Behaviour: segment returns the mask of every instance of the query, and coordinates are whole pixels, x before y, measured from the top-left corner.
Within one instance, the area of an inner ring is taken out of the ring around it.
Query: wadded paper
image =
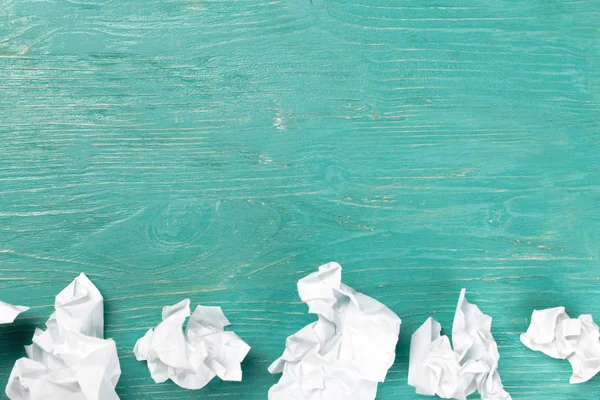
[[[378,382],[383,382],[389,369],[394,361],[401,321],[399,317],[384,305],[372,298],[357,292],[341,282],[342,268],[338,263],[332,262],[319,267],[318,271],[307,276],[298,282],[298,292],[302,301],[308,305],[310,313],[317,314],[319,320],[308,325],[286,340],[286,348],[282,356],[268,368],[271,373],[283,373],[278,383],[271,387],[268,394],[269,400],[375,400]]]
[[[553,358],[568,360],[572,367],[573,373],[570,379],[571,384],[581,383],[589,380],[600,371],[600,338],[599,328],[594,322],[591,315],[580,315],[578,319],[568,317],[564,307],[557,307],[533,312],[530,325],[525,333],[521,334],[521,340],[524,345],[533,350],[541,352]]]
[[[181,387],[189,389],[200,389],[216,376],[225,381],[242,381],[241,363],[251,348],[233,332],[223,330],[230,323],[223,313],[221,307],[212,307],[198,306],[190,316],[190,300],[186,299],[172,306],[163,308],[162,321],[155,329],[151,329],[135,344],[134,353],[138,361],[146,360],[152,378],[157,384],[170,379]],[[190,317],[184,335],[182,328],[187,317]]]
[[[115,343],[112,339],[103,340],[104,323],[102,295],[85,274],[81,275],[55,297],[55,311],[46,322],[47,330],[35,329],[32,346],[25,346],[28,357],[17,360],[10,375],[6,390],[7,396],[13,400],[110,400],[118,399],[115,388],[121,372]]]
[[[453,350],[447,336],[440,336],[441,325],[430,317],[412,336],[409,365],[408,384],[416,388],[416,393],[430,396],[437,395],[442,398],[462,400],[476,391],[480,394],[482,400],[508,400],[512,397],[504,390],[497,370],[499,357],[497,346],[491,333],[492,317],[482,313],[476,305],[468,303],[465,297],[465,288],[460,294],[452,329],[452,340]]]
[[[0,324],[9,324],[13,322],[19,314],[28,310],[28,307],[20,306],[16,306],[0,301]]]

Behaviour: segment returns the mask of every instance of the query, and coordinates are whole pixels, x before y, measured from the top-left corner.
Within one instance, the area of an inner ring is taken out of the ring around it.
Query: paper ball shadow
[[[16,359],[27,355],[23,346],[31,344],[33,334],[37,325],[32,322],[14,322],[16,323],[5,325],[0,325],[0,348],[2,348],[2,354],[7,358]]]

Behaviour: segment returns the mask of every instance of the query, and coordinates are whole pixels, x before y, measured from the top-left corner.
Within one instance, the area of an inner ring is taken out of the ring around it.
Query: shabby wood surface
[[[0,0],[0,299],[34,307],[13,325],[0,327],[0,380],[3,387],[15,360],[52,311],[53,296],[84,270],[106,297],[106,336],[117,340],[123,374],[117,388],[122,399],[265,399],[268,388],[278,379],[265,369],[283,351],[285,338],[313,320],[296,294],[296,281],[330,259],[343,263],[345,283],[383,302],[404,319],[395,363],[377,399],[420,399],[407,384],[409,336],[431,314],[449,331],[460,288],[467,287],[469,299],[493,317],[493,332],[500,346],[500,376],[514,399],[597,399],[600,379],[570,387],[570,364],[527,350],[519,341],[533,309],[564,305],[572,316],[590,312],[599,320],[600,197],[599,112],[600,88],[600,3],[594,0],[463,0],[241,1],[145,0]],[[135,361],[131,351],[136,340],[160,320],[160,308],[189,296],[194,304],[221,305],[237,333],[252,346],[241,383],[213,382],[202,391],[188,392],[170,383],[154,385],[145,364]]]

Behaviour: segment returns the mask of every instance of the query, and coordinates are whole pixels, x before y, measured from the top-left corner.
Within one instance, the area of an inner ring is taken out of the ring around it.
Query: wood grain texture
[[[268,388],[278,379],[265,370],[284,348],[284,339],[312,320],[297,297],[295,281],[330,259],[343,263],[345,283],[384,302],[404,319],[395,362],[377,399],[420,399],[407,384],[409,336],[431,314],[449,331],[460,288],[468,288],[468,298],[494,317],[493,332],[500,346],[500,376],[514,399],[597,399],[600,378],[575,386],[568,385],[569,364],[528,350],[518,342],[533,309],[564,305],[570,314],[590,313],[600,320],[600,118],[600,2],[593,0],[427,0],[294,0],[290,1],[136,0],[0,0],[0,299],[34,307],[16,323],[0,329],[0,381],[4,386],[14,361],[52,311],[53,296],[83,270],[97,284],[106,299],[106,336],[117,340],[123,374],[117,389],[122,399],[265,399]],[[195,304],[221,305],[237,333],[253,347],[245,363],[243,383],[212,382],[204,391],[188,392],[170,383],[154,385],[144,364],[136,361],[131,352],[136,339],[160,320],[160,308],[187,297]]]

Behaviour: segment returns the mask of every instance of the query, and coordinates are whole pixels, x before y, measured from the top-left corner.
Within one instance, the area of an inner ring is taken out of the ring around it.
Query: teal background
[[[278,379],[265,369],[283,351],[285,338],[313,320],[296,294],[296,281],[331,259],[343,264],[345,283],[383,302],[404,319],[395,363],[378,393],[378,400],[419,399],[407,384],[409,336],[431,314],[449,331],[460,289],[466,286],[468,299],[494,318],[493,332],[499,344],[501,378],[514,399],[597,399],[600,379],[570,387],[570,364],[528,350],[518,342],[533,309],[564,305],[572,316],[588,312],[600,319],[600,152],[600,2],[593,0],[331,0],[250,1],[176,0],[0,0],[0,299],[33,307],[13,325],[0,327],[0,387],[7,381],[11,366],[52,311],[53,297],[82,271],[87,273],[105,296],[106,336],[117,340],[123,372],[117,391],[123,399],[265,399],[268,388]],[[161,308],[188,297],[196,304],[221,305],[237,333],[253,347],[245,363],[243,383],[213,382],[204,390],[188,392],[170,383],[154,385],[144,363],[136,362],[131,351],[136,340],[159,321]]]

